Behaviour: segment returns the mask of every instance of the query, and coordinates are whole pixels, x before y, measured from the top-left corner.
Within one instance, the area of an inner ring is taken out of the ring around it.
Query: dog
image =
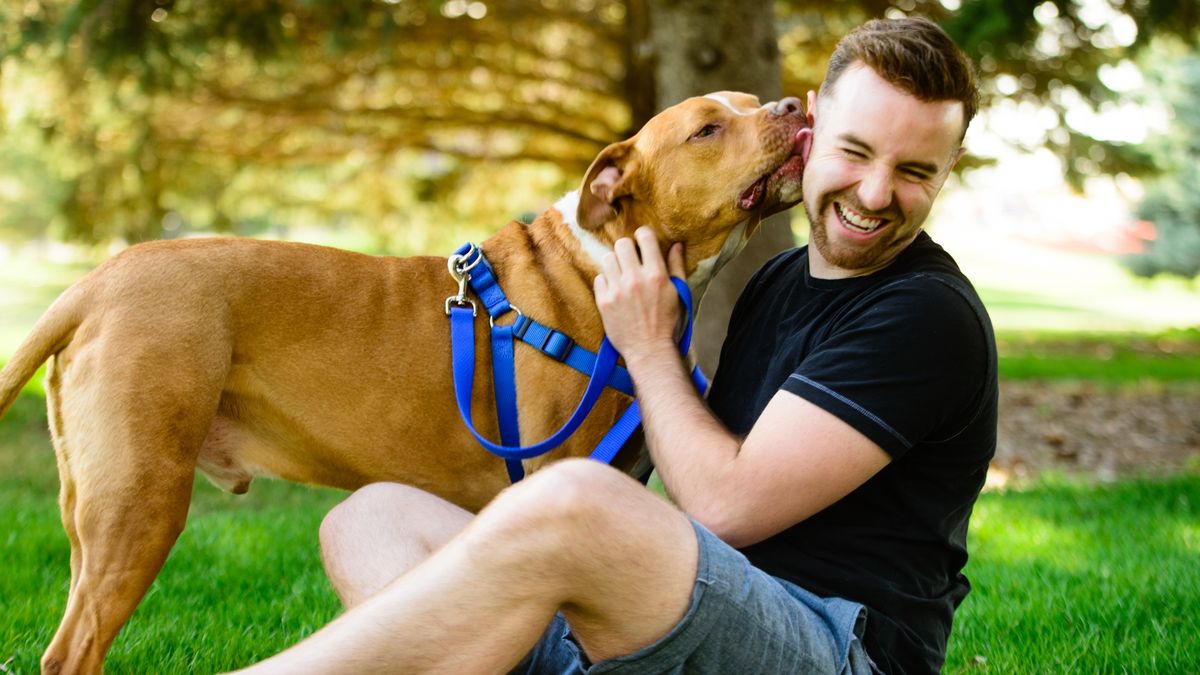
[[[49,424],[61,478],[60,506],[71,549],[71,583],[65,615],[41,662],[43,672],[98,672],[111,643],[161,568],[185,523],[196,469],[222,489],[243,494],[258,475],[352,490],[374,481],[407,482],[476,512],[509,483],[503,462],[480,448],[459,419],[454,399],[445,298],[458,290],[443,257],[376,257],[312,245],[228,238],[139,243],[105,262],[61,294],[0,373],[0,415],[42,363],[49,360],[46,382]],[[528,316],[563,332],[594,352],[604,333],[591,288],[603,254],[642,224],[653,227],[664,246],[683,241],[689,285],[698,298],[717,270],[742,248],[762,218],[800,202],[803,159],[812,136],[797,98],[763,104],[747,93],[721,92],[687,100],[656,115],[633,138],[607,146],[590,166],[580,187],[528,224],[511,223],[481,245],[509,299]],[[551,434],[571,413],[587,378],[531,349],[518,347],[515,362],[523,440],[539,440]],[[559,450],[524,462],[528,472],[562,457],[586,455],[621,413],[629,398],[610,389],[580,429]],[[497,439],[487,339],[477,339],[473,406],[480,431]],[[485,334],[487,317],[479,313],[476,334]]]

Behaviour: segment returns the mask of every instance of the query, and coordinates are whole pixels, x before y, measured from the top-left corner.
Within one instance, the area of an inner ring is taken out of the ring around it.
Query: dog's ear
[[[614,205],[619,198],[631,194],[630,186],[636,165],[633,149],[633,141],[631,139],[610,145],[600,153],[589,168],[581,188],[577,213],[577,223],[586,230],[596,229],[614,217],[618,211]]]

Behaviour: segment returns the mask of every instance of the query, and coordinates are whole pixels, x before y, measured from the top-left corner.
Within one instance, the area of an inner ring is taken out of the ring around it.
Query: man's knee
[[[377,523],[392,521],[414,511],[418,503],[433,497],[413,487],[394,483],[373,483],[361,488],[331,509],[323,519],[319,529],[319,540],[322,551],[327,555],[378,531]]]
[[[614,534],[633,518],[637,518],[639,499],[645,499],[645,488],[631,478],[601,463],[584,459],[570,459],[557,462],[535,473],[503,493],[483,514],[491,524],[516,536],[538,537],[547,534],[558,540],[574,545],[586,545]]]

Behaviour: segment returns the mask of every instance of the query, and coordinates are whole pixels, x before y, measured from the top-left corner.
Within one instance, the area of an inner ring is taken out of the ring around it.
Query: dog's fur
[[[0,374],[0,415],[40,364],[49,359],[46,385],[50,425],[62,483],[60,505],[71,548],[71,584],[66,613],[41,665],[47,672],[98,672],[113,638],[139,602],[184,526],[196,468],[231,492],[245,492],[256,475],[351,489],[376,481],[402,481],[476,511],[509,483],[502,462],[479,447],[460,422],[453,398],[445,298],[457,291],[442,257],[375,257],[309,245],[237,239],[199,239],[136,245],[103,264],[65,292],[46,312]],[[801,146],[809,134],[796,100],[761,105],[750,95],[726,92],[683,102],[657,115],[632,139],[606,147],[590,168],[582,186],[527,226],[513,222],[482,244],[507,295],[524,313],[596,350],[603,330],[591,291],[600,253],[641,224],[653,227],[663,243],[685,242],[689,283],[700,292],[720,265],[740,249],[763,216],[800,201]],[[570,415],[586,378],[529,348],[518,347],[516,361],[522,436],[526,443],[546,437]],[[586,455],[620,413],[627,398],[610,390],[576,434],[561,449],[525,463],[528,471],[563,457]],[[487,339],[477,343],[474,408],[481,431],[497,439]],[[486,314],[479,312],[477,334],[487,334]]]

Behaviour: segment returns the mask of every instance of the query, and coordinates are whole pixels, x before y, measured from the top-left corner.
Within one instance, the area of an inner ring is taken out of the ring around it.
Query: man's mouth
[[[884,219],[864,216],[852,210],[839,202],[834,202],[833,206],[841,222],[849,229],[862,233],[871,233],[877,229],[886,222]]]

